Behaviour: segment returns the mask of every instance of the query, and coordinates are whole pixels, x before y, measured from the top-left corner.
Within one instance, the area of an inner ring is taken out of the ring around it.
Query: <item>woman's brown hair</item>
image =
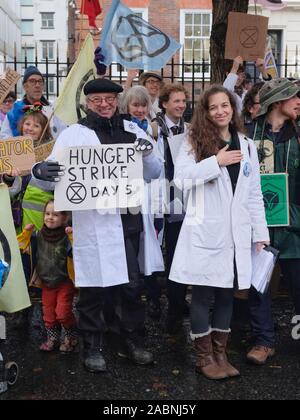
[[[189,140],[197,162],[217,154],[220,149],[224,146],[224,142],[221,137],[219,130],[211,120],[209,114],[209,101],[210,97],[216,94],[223,93],[228,97],[233,111],[233,116],[230,124],[233,130],[243,132],[243,126],[237,110],[236,102],[234,97],[227,89],[220,85],[214,85],[204,92],[201,97],[193,116],[189,133]]]

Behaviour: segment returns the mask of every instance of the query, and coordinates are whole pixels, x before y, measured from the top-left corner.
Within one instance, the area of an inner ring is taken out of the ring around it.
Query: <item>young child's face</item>
[[[41,124],[37,121],[32,116],[28,116],[26,119],[23,124],[23,136],[27,136],[31,138],[35,142],[39,140],[41,136],[42,132],[42,128]]]
[[[44,219],[44,223],[48,229],[55,229],[66,225],[67,219],[66,221],[67,217],[66,216],[59,212],[54,211],[54,204],[55,203],[51,202],[47,205],[45,212]]]

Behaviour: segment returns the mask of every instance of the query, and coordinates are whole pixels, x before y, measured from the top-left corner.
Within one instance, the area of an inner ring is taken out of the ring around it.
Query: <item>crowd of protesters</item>
[[[192,340],[195,346],[197,371],[214,380],[239,376],[239,371],[228,362],[226,350],[230,335],[235,291],[247,291],[249,318],[255,342],[246,357],[252,364],[263,365],[275,352],[275,338],[270,287],[263,295],[251,285],[252,268],[251,255],[252,246],[257,253],[270,244],[280,251],[279,265],[283,276],[288,283],[296,314],[300,314],[300,167],[298,119],[300,115],[300,86],[287,79],[272,79],[265,71],[262,60],[258,59],[256,65],[261,74],[259,83],[253,84],[250,75],[245,72],[242,57],[237,57],[227,75],[224,84],[211,86],[201,95],[190,124],[183,120],[190,94],[181,84],[165,84],[159,72],[129,71],[125,88],[105,78],[94,79],[84,86],[87,116],[68,128],[55,117],[50,119],[52,106],[43,95],[45,78],[35,66],[27,67],[23,79],[24,97],[19,101],[11,91],[0,106],[1,140],[20,135],[30,136],[36,144],[56,138],[52,153],[47,160],[37,163],[29,176],[20,177],[17,168],[2,177],[9,188],[15,225],[22,254],[22,261],[27,283],[42,289],[42,314],[47,337],[40,347],[41,351],[49,352],[58,348],[63,353],[73,352],[81,336],[83,344],[83,364],[89,372],[103,372],[107,370],[103,342],[108,335],[118,355],[140,365],[152,364],[155,356],[144,346],[145,326],[145,308],[141,295],[146,294],[148,315],[157,321],[162,313],[162,287],[158,278],[164,271],[168,299],[166,333],[173,335],[181,334],[183,317],[190,314]],[[141,208],[108,214],[92,210],[87,211],[59,212],[54,210],[53,192],[64,171],[57,157],[59,148],[119,144],[132,144],[142,156],[146,194]],[[272,173],[288,173],[291,226],[268,229],[260,180],[260,164],[265,158],[266,142],[272,142]],[[203,213],[187,214],[188,205],[196,198],[199,191],[204,194]],[[15,316],[16,326],[23,326],[31,312],[26,310]],[[187,286],[192,286],[191,305],[186,300]]]

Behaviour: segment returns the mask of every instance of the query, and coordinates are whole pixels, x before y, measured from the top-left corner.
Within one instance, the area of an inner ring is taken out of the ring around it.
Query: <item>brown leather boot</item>
[[[211,336],[211,334],[202,337],[196,338],[194,342],[196,353],[197,358],[196,367],[206,378],[214,380],[219,380],[223,379],[228,378],[228,375],[222,367],[218,365],[214,357]]]
[[[229,363],[227,358],[226,349],[229,336],[229,333],[225,332],[213,331],[212,334],[212,338],[213,350],[215,358],[219,366],[226,372],[229,377],[235,377],[240,376],[240,372]]]

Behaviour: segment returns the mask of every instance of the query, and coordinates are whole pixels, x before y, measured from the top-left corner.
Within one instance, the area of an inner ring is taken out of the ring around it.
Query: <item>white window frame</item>
[[[53,47],[53,56],[54,57],[50,58],[48,53],[49,49],[49,45],[47,45],[47,53],[48,61],[55,61],[55,41],[53,40],[41,40],[41,53],[42,61],[46,61],[46,57],[44,57],[44,44],[47,43],[47,44],[52,43]]]
[[[34,19],[22,19],[21,22],[21,36],[33,36],[34,34]],[[23,26],[22,28],[23,23],[25,23],[26,22],[30,22],[31,24],[31,29],[30,27],[31,33],[25,33],[23,32],[24,28]]]
[[[53,12],[40,12],[41,16],[41,29],[55,29],[54,22],[54,17],[55,13]],[[46,14],[51,15],[52,17],[53,26],[49,26],[49,19],[46,19],[47,23],[47,26],[43,26],[43,15],[45,15]]]
[[[35,64],[35,47],[31,46],[26,46],[26,49],[24,45],[23,44],[21,51],[22,59],[22,63],[25,63],[25,56],[27,56],[27,63],[31,63],[28,65],[33,65],[34,62]],[[32,57],[29,56],[31,56],[32,53]],[[32,61],[31,59],[32,58]]]
[[[142,15],[142,19],[143,19],[148,22],[148,8],[131,8],[131,10],[135,13],[143,14]],[[112,77],[118,78],[120,76],[120,72],[117,70],[117,66],[118,67],[116,63],[112,63]],[[123,71],[122,74],[122,78],[126,78],[127,76],[127,71]]]
[[[180,42],[183,46],[184,45],[185,37],[185,18],[186,14],[209,14],[210,16],[210,32],[209,36],[205,37],[202,37],[202,39],[210,39],[210,35],[211,33],[213,16],[212,14],[212,10],[208,9],[181,9],[180,12]],[[192,77],[192,73],[188,72],[184,72],[184,68],[181,68],[181,78],[183,75],[185,79],[193,78]],[[195,72],[194,77],[198,78],[203,76],[202,72]],[[210,69],[209,71],[204,73],[204,77],[207,79],[210,79]],[[183,48],[181,48],[180,53],[180,59],[182,63],[183,57]],[[211,64],[211,60],[209,56],[209,65]],[[202,65],[202,59],[200,64]]]
[[[50,75],[47,77],[48,91],[49,95],[55,95],[56,93],[56,79],[55,75]],[[53,85],[53,90],[50,90],[50,86]]]

